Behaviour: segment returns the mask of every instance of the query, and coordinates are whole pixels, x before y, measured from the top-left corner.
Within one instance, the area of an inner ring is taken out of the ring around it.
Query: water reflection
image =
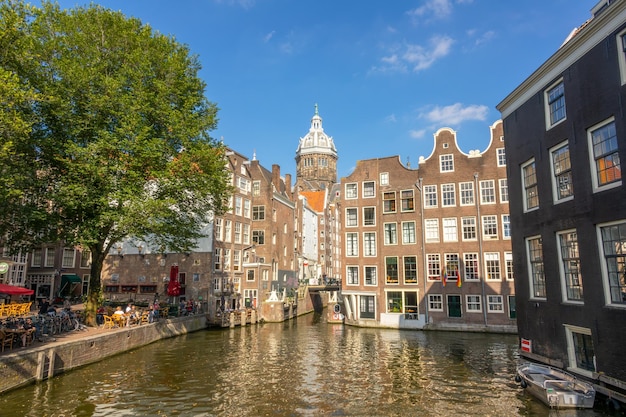
[[[318,316],[309,315],[292,322],[216,331],[205,331],[163,341],[73,372],[55,379],[6,394],[0,400],[0,416],[339,416],[548,416],[601,416],[602,410],[551,413],[545,406],[523,394],[513,381],[517,353],[516,336],[431,332],[423,332],[352,328],[324,323]]]

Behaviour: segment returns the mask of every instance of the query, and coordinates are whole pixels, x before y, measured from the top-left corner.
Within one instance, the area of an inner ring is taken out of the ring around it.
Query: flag
[[[458,268],[456,268],[455,273],[456,271],[457,279],[457,286],[459,289],[462,285],[462,282],[460,274]]]
[[[445,287],[447,283],[447,272],[445,266],[443,271],[442,278],[442,285]]]

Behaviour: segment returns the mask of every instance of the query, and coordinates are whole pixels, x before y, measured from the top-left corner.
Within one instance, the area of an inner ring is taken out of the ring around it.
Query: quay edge
[[[147,345],[156,341],[206,329],[207,325],[206,315],[196,315],[162,320],[151,324],[119,329],[106,330],[93,335],[65,340],[60,336],[60,340],[11,353],[4,352],[0,357],[0,394],[47,379],[83,366],[94,363],[121,353]]]

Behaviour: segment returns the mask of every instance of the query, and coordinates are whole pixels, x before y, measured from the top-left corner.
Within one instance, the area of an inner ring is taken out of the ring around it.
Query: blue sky
[[[333,138],[339,154],[338,179],[350,175],[357,160],[398,155],[416,168],[419,156],[429,156],[432,150],[434,133],[441,127],[450,127],[457,131],[457,140],[462,150],[485,149],[489,142],[489,127],[501,117],[495,106],[557,50],[569,33],[588,19],[596,0],[393,0],[177,0],[94,0],[98,4],[138,18],[160,32],[173,36],[198,56],[203,67],[201,75],[207,84],[206,97],[219,106],[219,125],[212,135],[251,159],[254,152],[262,165],[270,169],[273,163],[281,166],[281,173],[295,174],[295,153],[300,137],[306,136],[317,102],[325,132]],[[64,8],[90,3],[73,0],[58,2]]]

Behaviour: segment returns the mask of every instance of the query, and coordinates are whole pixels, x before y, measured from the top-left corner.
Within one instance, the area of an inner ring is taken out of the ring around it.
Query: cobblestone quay
[[[56,341],[48,342],[35,342],[31,347],[7,350],[0,354],[0,394],[16,388],[50,378],[73,369],[164,339],[204,329],[207,325],[206,317],[202,315],[196,315],[177,318],[162,319],[155,323],[123,328],[106,329],[98,328],[90,328],[84,331],[76,331],[56,336]]]

